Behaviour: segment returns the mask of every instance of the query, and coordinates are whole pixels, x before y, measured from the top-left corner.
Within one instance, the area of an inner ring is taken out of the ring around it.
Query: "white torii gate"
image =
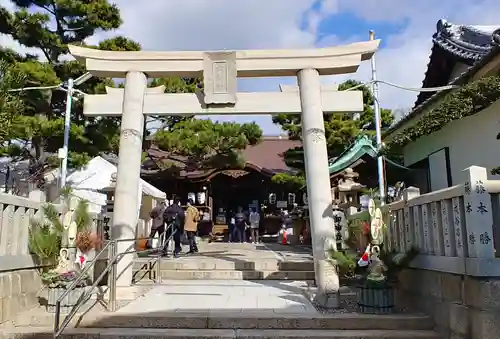
[[[78,60],[84,63],[89,72],[98,77],[125,78],[125,89],[109,89],[105,95],[86,95],[84,99],[84,114],[94,116],[122,116],[120,143],[112,233],[113,239],[128,239],[134,237],[137,212],[132,206],[138,206],[138,194],[140,175],[144,115],[218,115],[295,113],[301,114],[307,185],[318,297],[320,302],[328,300],[327,295],[337,293],[339,286],[339,280],[335,270],[326,259],[325,242],[334,237],[328,159],[324,127],[323,112],[359,112],[363,110],[362,92],[358,91],[338,92],[320,85],[320,75],[335,75],[355,72],[362,61],[371,58],[380,43],[376,40],[329,48],[290,50],[257,50],[213,52],[113,52],[69,46],[71,54]],[[298,88],[282,87],[280,92],[236,93],[236,77],[266,77],[270,76],[297,76]],[[198,77],[204,75],[204,92],[193,94],[165,94],[163,87],[147,88],[147,77]],[[132,256],[122,258],[118,266],[118,286],[130,286],[132,274]],[[132,242],[119,242],[118,252],[124,252]]]

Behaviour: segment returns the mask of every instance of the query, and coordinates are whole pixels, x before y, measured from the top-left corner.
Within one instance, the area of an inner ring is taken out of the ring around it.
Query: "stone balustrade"
[[[30,255],[28,247],[28,241],[30,221],[33,218],[41,217],[42,213],[41,209],[43,204],[26,198],[8,194],[0,193],[0,323],[9,320],[16,314],[37,305],[38,303],[38,294],[43,287],[39,276],[34,258]]]
[[[28,242],[30,222],[33,218],[43,218],[42,203],[31,199],[4,193],[0,193],[0,323],[7,321],[12,318],[18,313],[40,304],[38,298],[43,286],[39,276],[38,265],[35,258],[29,253]],[[62,211],[63,206],[55,205]],[[95,221],[92,229],[95,229]],[[97,216],[93,216],[94,221]]]
[[[463,184],[421,195],[417,188],[409,187],[404,192],[402,200],[388,204],[389,222],[385,238],[385,247],[402,253],[416,245],[420,250],[419,256],[411,263],[410,268],[402,272],[398,289],[398,300],[399,306],[426,312],[434,317],[438,328],[445,338],[463,339],[467,338],[478,339],[497,338],[500,331],[500,254],[495,250],[500,242],[500,180],[488,180],[486,168],[473,166],[463,171],[466,176]],[[349,220],[366,219],[366,211],[350,214]]]

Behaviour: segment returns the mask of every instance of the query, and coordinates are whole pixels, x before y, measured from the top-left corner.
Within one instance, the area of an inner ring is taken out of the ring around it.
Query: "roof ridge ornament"
[[[499,28],[495,30],[492,35],[492,45],[500,45],[500,28]]]
[[[452,26],[452,24],[448,22],[448,21],[444,19],[439,19],[436,26],[437,27],[437,31],[438,33],[442,31],[446,30]]]

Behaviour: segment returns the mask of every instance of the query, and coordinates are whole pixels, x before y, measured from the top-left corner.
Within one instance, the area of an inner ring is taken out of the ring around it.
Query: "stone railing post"
[[[493,222],[491,198],[489,193],[486,189],[484,183],[488,180],[486,167],[472,166],[464,170],[466,176],[466,180],[464,184],[464,204],[467,236],[466,240],[468,245],[468,256],[480,258],[495,258],[495,250],[493,240]]]
[[[405,202],[404,207],[404,237],[405,241],[404,246],[401,250],[404,251],[408,251],[415,242],[415,235],[413,229],[414,226],[413,221],[414,218],[408,203],[408,201],[420,195],[419,189],[415,187],[409,187],[404,190],[403,197]]]

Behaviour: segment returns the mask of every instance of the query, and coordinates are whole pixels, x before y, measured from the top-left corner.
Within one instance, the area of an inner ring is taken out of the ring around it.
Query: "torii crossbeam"
[[[300,114],[302,110],[298,88],[281,92],[268,92],[236,93],[236,103],[223,105],[205,105],[203,92],[195,94],[185,93],[174,94],[163,92],[163,87],[148,88],[144,96],[143,115],[166,115],[170,116],[177,115],[258,115],[283,113],[294,114]],[[124,89],[107,88],[108,94],[98,95],[86,95],[84,102],[84,114],[88,116],[121,116],[123,112]],[[362,91],[343,91],[339,92],[328,88],[323,88],[321,92],[321,105],[323,113],[346,112],[359,112],[363,110]]]

